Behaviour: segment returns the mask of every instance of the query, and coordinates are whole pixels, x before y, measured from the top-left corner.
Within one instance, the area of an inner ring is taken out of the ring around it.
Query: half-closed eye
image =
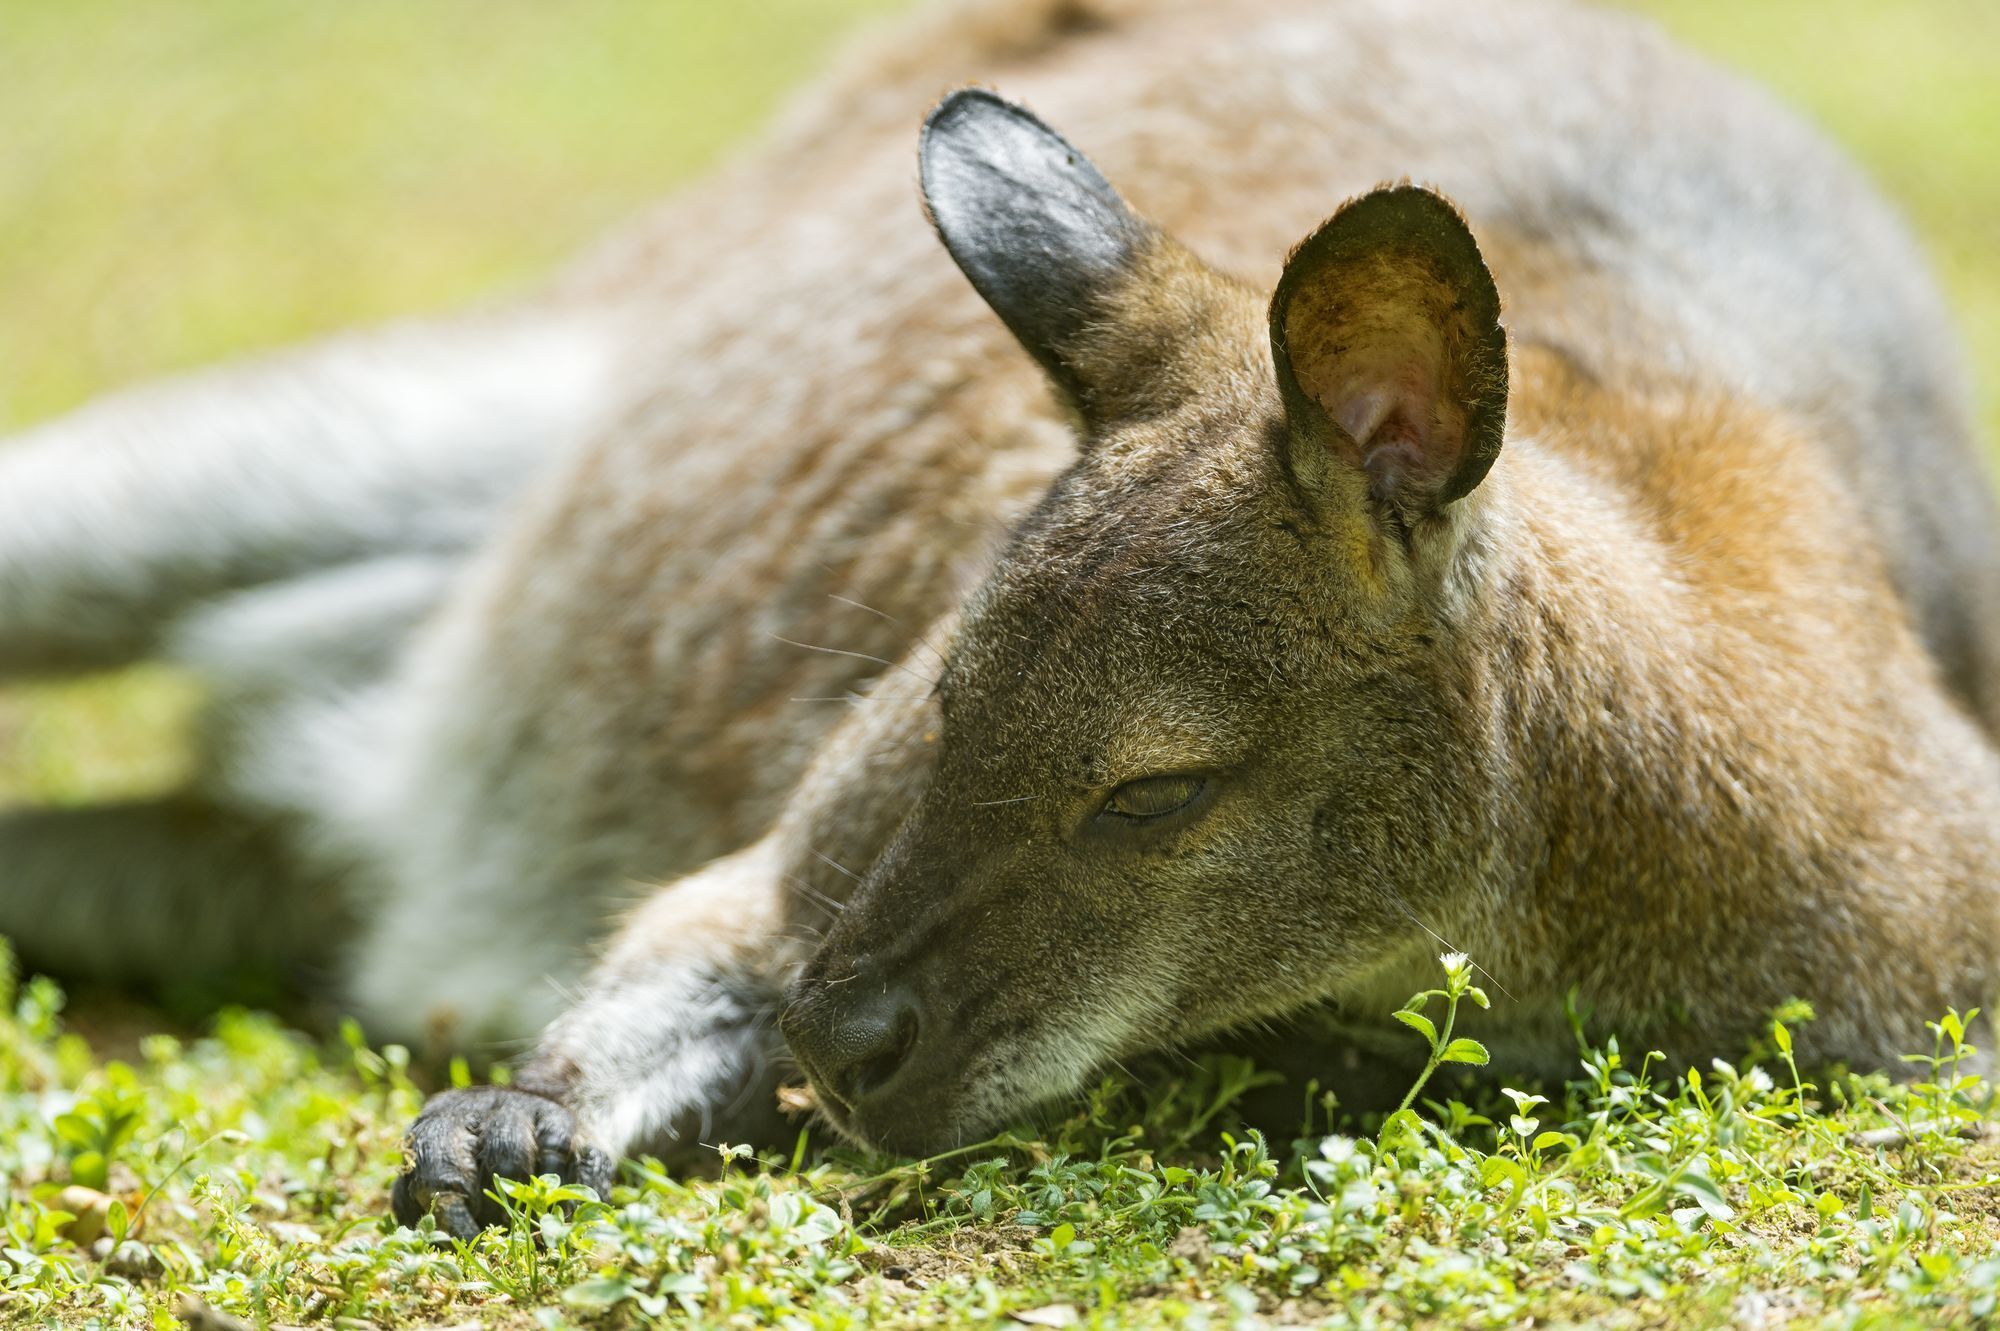
[[[1106,799],[1100,816],[1136,821],[1145,821],[1167,816],[1185,809],[1199,797],[1206,784],[1206,778],[1188,773],[1147,777],[1127,782],[1115,788]]]

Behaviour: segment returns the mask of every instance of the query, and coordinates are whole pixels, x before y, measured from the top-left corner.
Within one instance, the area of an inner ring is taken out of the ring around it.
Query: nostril
[[[922,1031],[919,1010],[906,991],[896,988],[868,996],[839,1017],[837,1021],[808,1040],[809,1056],[804,1061],[819,1071],[825,1088],[850,1109],[888,1085],[909,1059]]]
[[[887,1038],[880,1052],[860,1059],[847,1070],[845,1078],[847,1097],[851,1103],[866,1097],[890,1081],[905,1061],[918,1036],[918,1020],[913,1008],[904,1005],[897,1013]]]

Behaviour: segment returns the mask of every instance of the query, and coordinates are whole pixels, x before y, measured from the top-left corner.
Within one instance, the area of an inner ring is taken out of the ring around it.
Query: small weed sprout
[[[1446,955],[1441,986],[1416,995],[1395,1017],[1423,1038],[1424,1056],[1398,1109],[1373,1134],[1333,1115],[1339,1081],[1259,1098],[1277,1078],[1241,1058],[1208,1056],[1101,1082],[1070,1112],[917,1162],[855,1156],[820,1138],[764,1161],[738,1145],[714,1148],[720,1170],[683,1178],[651,1161],[630,1162],[607,1198],[547,1176],[495,1186],[508,1223],[467,1244],[387,1221],[382,1202],[420,1096],[401,1050],[373,1050],[354,1029],[319,1047],[258,1016],[226,1013],[203,1039],[150,1039],[137,1063],[103,1060],[62,1028],[63,994],[45,981],[0,987],[0,1325],[163,1329],[184,1298],[253,1325],[402,1327],[488,1321],[582,1328],[672,1323],[890,1329],[1002,1321],[1138,1327],[1288,1320],[1324,1325],[1717,1324],[1780,1305],[1793,1326],[1979,1324],[2000,1312],[2000,1223],[1986,1199],[2000,1183],[1994,1088],[1980,1072],[1972,1012],[1945,1013],[1907,1083],[1851,1071],[1813,1081],[1796,1044],[1811,1009],[1781,1005],[1744,1061],[1685,1069],[1586,1035],[1581,1003],[1572,1002],[1579,1068],[1566,1084],[1441,1089],[1440,1068],[1485,1062],[1467,1020],[1484,999],[1467,960]],[[1308,1122],[1302,1140],[1278,1146],[1244,1119],[1259,1099],[1289,1106]],[[58,1195],[89,1180],[104,1233],[90,1241]],[[112,1263],[110,1250],[135,1247],[149,1262]]]
[[[1941,1020],[1925,1023],[1934,1038],[1930,1054],[1905,1054],[1902,1061],[1927,1067],[1929,1076],[1911,1086],[1926,1113],[1917,1126],[1932,1133],[1954,1133],[1965,1125],[1976,1123],[1983,1117],[1973,1101],[1982,1079],[1962,1072],[1964,1061],[1980,1051],[1966,1039],[1968,1028],[1981,1011],[1975,1007],[1962,1014],[1950,1008]]]
[[[1485,991],[1472,984],[1472,966],[1466,954],[1451,951],[1438,958],[1445,974],[1445,988],[1425,990],[1411,997],[1393,1017],[1425,1038],[1431,1048],[1426,1063],[1395,1112],[1383,1123],[1382,1138],[1415,1125],[1412,1107],[1420,1093],[1438,1069],[1445,1064],[1486,1065],[1490,1058],[1487,1048],[1477,1040],[1454,1035],[1460,1002],[1469,1000],[1482,1009],[1491,1007]],[[1441,1030],[1424,1012],[1433,1000],[1442,998],[1446,1006]]]

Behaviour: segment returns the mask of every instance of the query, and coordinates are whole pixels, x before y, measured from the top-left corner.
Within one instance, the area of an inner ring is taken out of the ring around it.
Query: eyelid
[[[1147,823],[1171,817],[1184,811],[1197,802],[1208,788],[1210,778],[1206,773],[1183,772],[1179,773],[1162,773],[1132,779],[1113,787],[1105,796],[1097,816],[1134,824]],[[1114,807],[1121,793],[1133,788],[1166,783],[1177,783],[1185,786],[1186,792],[1177,804],[1153,812],[1132,812]]]

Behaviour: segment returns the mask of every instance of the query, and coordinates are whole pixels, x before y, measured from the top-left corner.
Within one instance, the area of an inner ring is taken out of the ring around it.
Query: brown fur
[[[1560,1072],[1570,1057],[1559,1006],[1575,985],[1607,1027],[1680,1058],[1733,1052],[1788,995],[1815,1002],[1809,1053],[1877,1065],[1921,1041],[1922,1020],[1990,997],[2000,956],[1994,525],[1938,306],[1896,225],[1819,142],[1755,95],[1618,18],[1549,7],[1269,6],[1252,24],[1233,8],[989,7],[923,24],[805,101],[770,143],[576,274],[568,299],[672,297],[640,359],[663,388],[534,504],[435,634],[462,728],[439,751],[483,781],[470,806],[526,844],[564,847],[581,881],[672,873],[733,850],[711,879],[757,898],[782,891],[797,931],[695,946],[671,894],[636,916],[596,984],[613,998],[663,957],[796,982],[786,1027],[814,1070],[851,1063],[863,1006],[893,998],[918,1014],[886,1089],[818,1077],[834,1119],[861,1136],[915,1149],[958,1138],[1124,1054],[1316,1008],[1365,1048],[1447,945],[1472,953],[1500,1000],[1481,1030],[1505,1067]],[[927,95],[966,77],[994,84],[1071,130],[1162,235],[1060,348],[1081,444],[1022,353],[926,236],[909,188],[908,138]],[[1409,175],[1461,205],[1482,252],[1401,246],[1393,227],[1320,272],[1280,262],[1342,199]],[[551,1085],[621,1148],[644,1140],[611,1072],[586,1066],[603,1017],[561,1021],[543,1047]],[[1164,772],[1207,777],[1198,808],[1153,832],[1101,821],[1113,791]],[[1353,371],[1403,376],[1386,488],[1342,394]],[[1275,364],[1267,298],[1296,272],[1308,295],[1284,304]],[[565,774],[530,801],[506,793],[527,768]],[[1505,306],[1504,360],[1480,284],[1489,269]]]
[[[1599,1027],[1682,1060],[1735,1054],[1783,998],[1812,1000],[1807,1055],[1884,1066],[1945,1006],[1989,1005],[2000,980],[2000,541],[1943,306],[1895,216],[1809,128],[1629,17],[1545,0],[975,0],[899,22],[798,102],[758,148],[643,219],[529,299],[461,320],[349,339],[96,404],[0,453],[0,672],[80,670],[159,654],[203,670],[220,700],[197,791],[161,804],[0,817],[0,924],[32,959],[177,974],[184,903],[216,907],[201,958],[320,959],[351,920],[341,999],[378,1036],[470,1044],[550,1026],[516,1087],[452,1092],[425,1110],[395,1209],[475,1223],[491,1176],[544,1163],[600,1181],[616,1153],[766,1131],[787,1038],[835,1124],[870,1141],[919,1150],[969,1135],[1133,1052],[1276,1027],[1261,1048],[1334,1083],[1412,1052],[1387,1012],[1464,949],[1493,981],[1476,1030],[1508,1071],[1565,1071],[1564,994],[1578,989]],[[572,978],[621,911],[627,921],[566,1011],[541,977]]]

